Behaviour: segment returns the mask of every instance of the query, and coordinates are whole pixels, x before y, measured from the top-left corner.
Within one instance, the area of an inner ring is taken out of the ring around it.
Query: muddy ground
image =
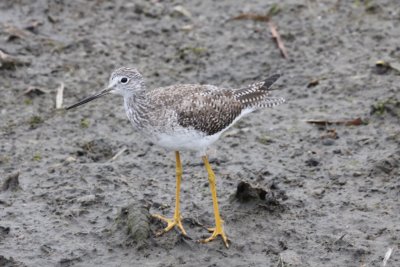
[[[400,266],[400,186],[399,177],[400,155],[400,96],[399,92],[400,32],[400,6],[397,0],[360,1],[102,1],[1,0],[0,5],[0,48],[3,53],[0,68],[0,266],[382,266],[387,250],[394,249],[386,266]],[[182,191],[182,213],[190,239],[183,238],[176,230],[157,238],[154,233],[164,225],[149,218],[149,212],[172,216],[175,187],[173,152],[154,146],[133,130],[125,116],[121,98],[113,95],[67,112],[55,109],[57,87],[64,84],[64,107],[104,87],[113,69],[120,66],[135,66],[145,76],[149,88],[180,83],[207,83],[232,87],[240,87],[278,72],[284,74],[275,87],[274,95],[287,97],[287,103],[274,109],[257,112],[240,121],[209,151],[216,174],[220,206],[232,247],[226,249],[220,239],[208,244],[199,244],[197,240],[208,236],[205,228],[213,223],[212,203],[205,170],[198,155],[182,152],[184,168]],[[243,13],[266,14],[272,7],[275,23],[290,56],[285,60],[275,45],[266,21],[228,20]],[[241,181],[266,190],[266,199],[242,203],[235,199],[236,188]],[[349,120],[351,124],[313,125],[306,120],[338,121]]]

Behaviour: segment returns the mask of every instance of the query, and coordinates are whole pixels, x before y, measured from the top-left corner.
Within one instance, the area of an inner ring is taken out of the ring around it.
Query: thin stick
[[[115,154],[112,158],[107,161],[110,162],[111,162],[115,160],[127,150],[127,147],[123,147],[122,149]]]
[[[271,33],[273,38],[275,41],[283,57],[286,59],[288,58],[287,50],[286,49],[279,33],[274,23],[270,20],[267,22]]]
[[[384,267],[385,267],[389,259],[390,258],[393,251],[393,248],[389,248],[387,252],[386,251],[384,259],[382,265]]]
[[[354,126],[359,126],[364,124],[364,121],[360,118],[355,118],[357,119],[347,120],[341,120],[337,121],[333,120],[308,120],[305,122],[312,124],[324,126],[327,125],[335,125]]]
[[[64,83],[62,82],[61,82],[59,87],[57,88],[56,103],[56,109],[60,109],[62,108],[63,100]]]

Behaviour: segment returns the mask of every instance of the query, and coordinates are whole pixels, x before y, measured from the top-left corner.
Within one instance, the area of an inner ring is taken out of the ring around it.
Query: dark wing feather
[[[234,91],[234,95],[236,99],[242,103],[246,107],[264,107],[263,102],[268,99],[270,88],[279,78],[280,76],[278,73],[269,77],[263,81],[254,83],[244,88],[239,89]]]
[[[280,74],[275,74],[271,76],[264,80],[264,84],[263,85],[260,89],[265,90],[269,90],[271,87],[281,76]]]

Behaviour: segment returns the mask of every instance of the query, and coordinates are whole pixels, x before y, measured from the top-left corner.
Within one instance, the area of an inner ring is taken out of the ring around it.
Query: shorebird
[[[275,74],[264,80],[239,89],[232,89],[222,88],[211,85],[187,84],[173,85],[152,90],[148,90],[141,74],[134,68],[122,67],[112,73],[107,87],[98,93],[88,97],[65,109],[71,109],[111,93],[123,96],[125,110],[128,118],[134,128],[155,143],[165,148],[175,151],[176,165],[176,194],[174,215],[171,219],[160,215],[152,215],[165,222],[168,226],[156,234],[160,235],[176,227],[185,235],[188,235],[183,227],[180,209],[180,189],[182,173],[182,166],[180,158],[180,151],[196,151],[200,153],[207,172],[212,196],[215,223],[215,227],[209,229],[212,233],[210,237],[200,241],[206,243],[215,239],[219,236],[223,239],[225,246],[229,246],[228,239],[223,227],[223,222],[219,212],[215,179],[215,175],[210,165],[206,152],[208,147],[216,141],[229,128],[243,116],[256,110],[281,104],[285,102],[284,98],[270,97],[270,88],[281,75]]]

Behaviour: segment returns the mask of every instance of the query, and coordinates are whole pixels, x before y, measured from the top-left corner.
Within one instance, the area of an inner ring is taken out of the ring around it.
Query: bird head
[[[70,106],[66,108],[68,110],[84,104],[89,102],[93,100],[108,94],[116,94],[121,95],[124,97],[128,97],[133,95],[136,93],[145,89],[144,81],[142,76],[136,69],[127,67],[121,67],[113,72],[110,77],[108,86],[104,89],[96,94],[83,99],[77,103]]]
[[[127,67],[123,67],[114,71],[111,75],[107,89],[108,89],[110,93],[116,94],[124,96],[129,96],[141,90],[145,89],[143,77],[136,69]]]

